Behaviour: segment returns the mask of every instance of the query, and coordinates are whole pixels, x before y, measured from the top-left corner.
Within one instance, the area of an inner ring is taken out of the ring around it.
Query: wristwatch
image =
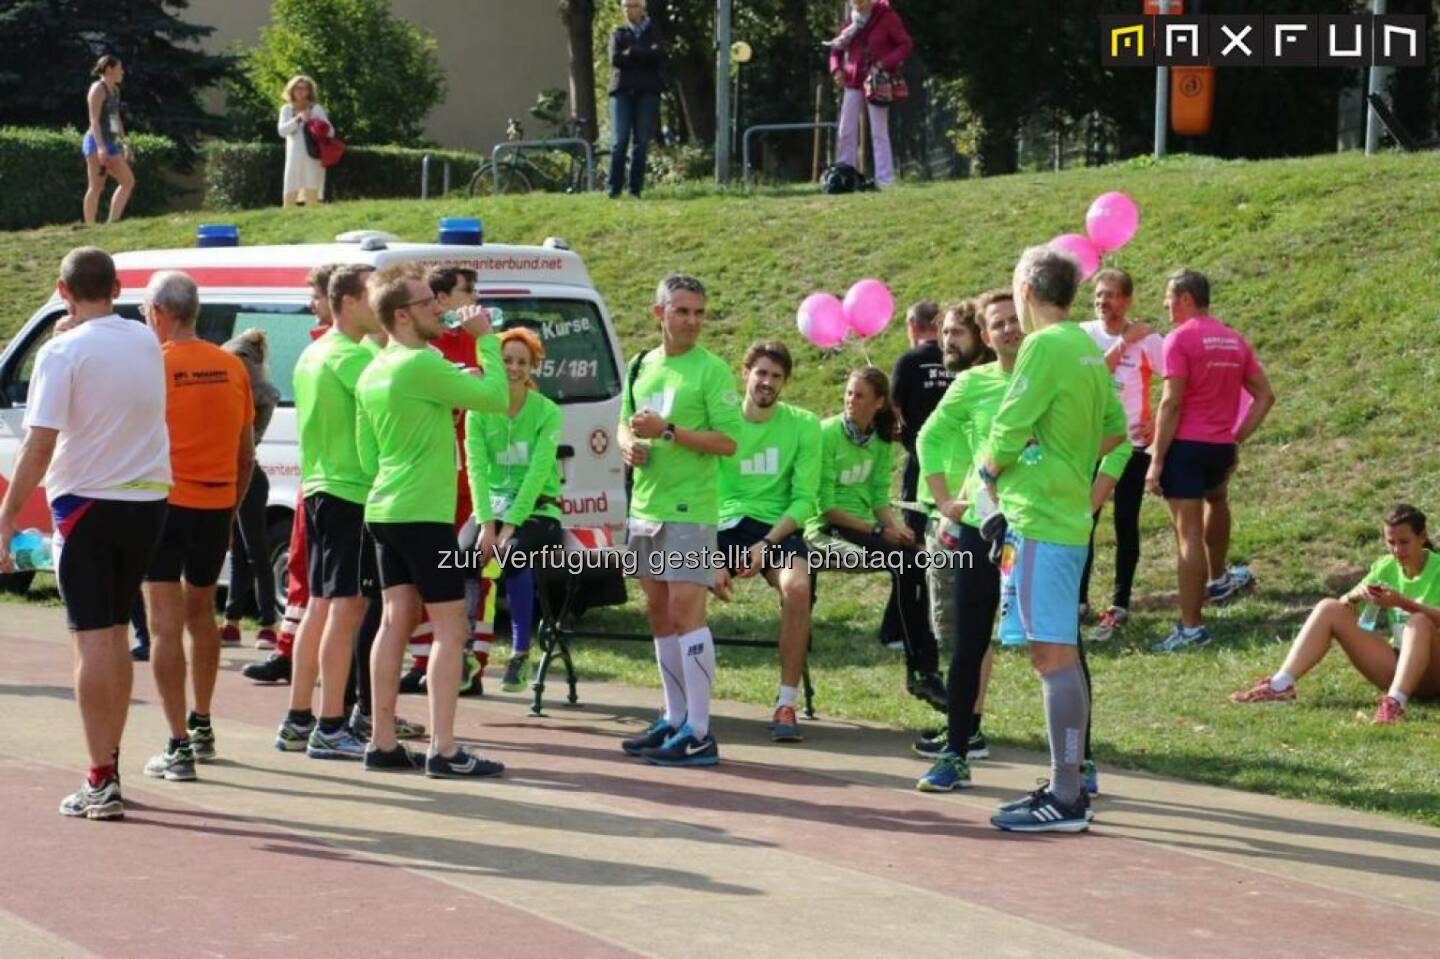
[[[871,535],[878,537],[882,536],[884,529],[884,524],[880,522],[876,522],[871,530]]]
[[[674,442],[677,429],[674,423],[667,423],[659,436],[661,440],[667,442]]]

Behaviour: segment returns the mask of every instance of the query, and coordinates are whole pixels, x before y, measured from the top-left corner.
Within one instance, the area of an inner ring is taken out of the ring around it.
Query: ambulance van
[[[571,540],[587,546],[616,542],[626,509],[622,463],[615,432],[619,417],[623,360],[610,315],[581,258],[562,241],[551,237],[539,246],[422,244],[403,243],[376,231],[355,231],[330,244],[246,247],[242,245],[120,253],[115,258],[122,288],[116,312],[139,323],[142,292],[155,271],[183,270],[199,284],[202,306],[197,328],[202,337],[219,345],[251,326],[264,329],[269,343],[268,368],[282,399],[256,455],[269,478],[268,530],[277,587],[283,594],[289,533],[299,485],[299,463],[292,383],[295,360],[310,341],[314,323],[306,277],[311,268],[325,264],[461,266],[477,270],[480,303],[501,309],[504,329],[523,325],[539,335],[547,351],[534,376],[540,390],[561,406],[566,420],[560,453],[564,523]],[[0,355],[0,495],[13,475],[33,367],[39,348],[53,336],[55,324],[66,308],[55,295],[33,314]],[[51,532],[52,524],[42,490],[26,503],[17,527]],[[584,589],[588,606],[624,601],[623,585],[611,577]],[[34,573],[0,575],[0,590],[28,590]]]

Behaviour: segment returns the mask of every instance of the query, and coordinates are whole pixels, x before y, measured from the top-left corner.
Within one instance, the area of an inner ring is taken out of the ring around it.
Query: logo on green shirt
[[[749,476],[757,476],[764,475],[769,476],[778,475],[780,471],[779,458],[780,452],[778,447],[772,446],[758,452],[739,463],[739,474]]]

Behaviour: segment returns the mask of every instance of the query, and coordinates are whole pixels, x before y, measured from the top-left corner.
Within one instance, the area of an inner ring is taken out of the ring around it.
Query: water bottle
[[[1388,612],[1393,644],[1399,645],[1403,639],[1403,633],[1408,621],[1409,615],[1404,611],[1397,608],[1391,608]]]
[[[1043,451],[1038,442],[1031,440],[1022,451],[1019,458],[1020,462],[1025,465],[1035,465],[1041,462],[1044,456]]]
[[[957,550],[960,544],[961,528],[959,524],[947,518],[942,517],[942,521],[937,536],[937,541],[943,549],[951,551]]]
[[[11,544],[11,551],[17,571],[21,572],[37,570],[51,570],[53,566],[49,538],[36,528],[28,528],[14,535]]]
[[[1379,609],[1374,603],[1365,603],[1362,607],[1358,621],[1358,625],[1363,629],[1370,631],[1374,631],[1377,625]]]

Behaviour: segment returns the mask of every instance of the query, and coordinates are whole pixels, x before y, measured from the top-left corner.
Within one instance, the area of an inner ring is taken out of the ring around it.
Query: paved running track
[[[139,666],[122,767],[129,810],[123,823],[64,820],[55,806],[79,781],[84,752],[71,690],[71,657],[60,610],[0,604],[0,957],[63,956],[711,956],[1122,956],[1226,957],[1273,954],[1350,957],[1434,954],[1440,937],[1440,832],[1390,819],[1104,769],[1097,824],[1087,836],[1020,836],[998,834],[986,822],[996,801],[1024,791],[1042,771],[1038,755],[1006,750],[975,766],[976,789],[940,797],[911,790],[924,765],[908,754],[906,734],[839,721],[808,723],[802,746],[771,745],[761,708],[720,703],[717,726],[726,760],[713,770],[661,770],[623,757],[616,743],[653,715],[654,692],[582,683],[583,708],[530,719],[518,694],[462,701],[460,733],[509,767],[503,780],[468,783],[435,781],[277,752],[270,744],[286,693],[246,682],[235,668],[255,651],[227,650],[215,711],[221,761],[200,767],[201,782],[177,784],[145,779],[140,768],[166,735],[148,667]],[[402,713],[423,720],[423,699],[402,697]]]

